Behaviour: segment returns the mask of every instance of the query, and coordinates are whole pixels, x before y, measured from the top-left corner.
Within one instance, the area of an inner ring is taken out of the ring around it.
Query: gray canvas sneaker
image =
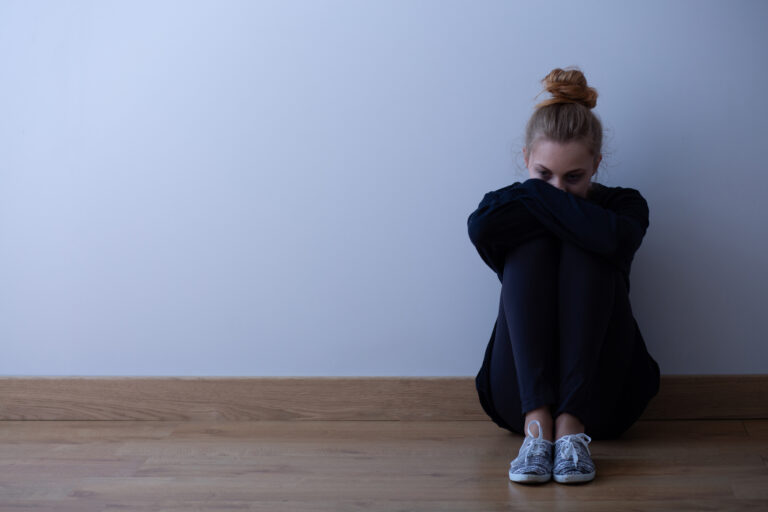
[[[510,464],[509,475],[509,479],[514,482],[523,483],[540,483],[547,482],[552,475],[554,442],[543,439],[543,434],[539,420],[532,420],[528,426],[528,436],[526,436],[517,456]],[[538,437],[533,437],[531,430],[531,425],[535,423],[538,427]]]
[[[593,480],[595,476],[595,466],[591,458],[591,454],[587,445],[591,442],[591,438],[584,433],[573,434],[565,435],[555,441],[555,449],[553,475],[554,480],[559,483],[576,483],[587,482]]]

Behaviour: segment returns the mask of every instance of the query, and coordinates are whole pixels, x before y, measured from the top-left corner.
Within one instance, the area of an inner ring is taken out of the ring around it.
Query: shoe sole
[[[595,478],[595,471],[585,474],[575,474],[557,475],[553,475],[554,480],[559,483],[579,483],[591,481]]]
[[[551,474],[542,475],[528,474],[517,474],[509,473],[509,479],[514,482],[519,483],[543,483],[549,481],[551,477]]]

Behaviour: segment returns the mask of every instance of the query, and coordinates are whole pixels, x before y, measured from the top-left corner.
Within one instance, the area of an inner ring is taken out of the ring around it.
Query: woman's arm
[[[521,243],[536,237],[550,234],[543,224],[537,220],[520,199],[525,192],[520,186],[521,182],[517,182],[498,190],[486,193],[476,210],[469,215],[467,222],[469,237],[482,259],[497,275],[500,281],[503,279],[503,269],[507,251]]]
[[[637,190],[631,188],[613,187],[605,193],[604,207],[559,189],[542,180],[531,178],[519,185],[519,198],[534,217],[560,238],[571,242],[587,250],[603,256],[628,273],[634,254],[639,247],[649,224],[649,212],[647,202]]]

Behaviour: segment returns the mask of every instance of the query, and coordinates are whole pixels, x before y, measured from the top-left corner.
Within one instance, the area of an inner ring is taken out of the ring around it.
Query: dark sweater
[[[528,240],[547,234],[552,234],[604,258],[621,271],[629,291],[629,275],[633,258],[642,241],[649,224],[649,211],[646,201],[636,189],[621,187],[608,187],[593,181],[586,199],[561,190],[543,180],[531,178],[523,182],[517,182],[497,190],[486,193],[476,210],[470,214],[467,221],[469,237],[483,260],[497,275],[502,282],[505,255],[508,250]]]

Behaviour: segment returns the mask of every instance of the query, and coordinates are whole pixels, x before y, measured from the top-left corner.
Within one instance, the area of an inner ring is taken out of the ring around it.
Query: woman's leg
[[[557,402],[557,344],[558,340],[557,311],[558,272],[560,252],[560,240],[553,236],[536,238],[511,250],[507,256],[504,269],[497,329],[505,329],[510,343],[494,343],[490,367],[491,385],[495,409],[509,424],[523,427],[522,434],[527,433],[527,425],[533,418],[540,421],[545,439],[552,440],[552,421],[551,409]]]
[[[586,433],[595,439],[614,439],[618,437],[637,420],[653,394],[658,391],[658,366],[648,353],[632,313],[627,286],[623,276],[617,272],[614,280],[613,309],[599,360],[592,393],[591,424],[587,426]]]
[[[617,402],[624,383],[632,348],[632,319],[626,290],[621,273],[604,259],[567,242],[562,242],[560,258],[559,287],[560,356],[559,361],[559,405],[554,413],[556,425],[555,437],[578,432],[597,432],[610,427]]]

